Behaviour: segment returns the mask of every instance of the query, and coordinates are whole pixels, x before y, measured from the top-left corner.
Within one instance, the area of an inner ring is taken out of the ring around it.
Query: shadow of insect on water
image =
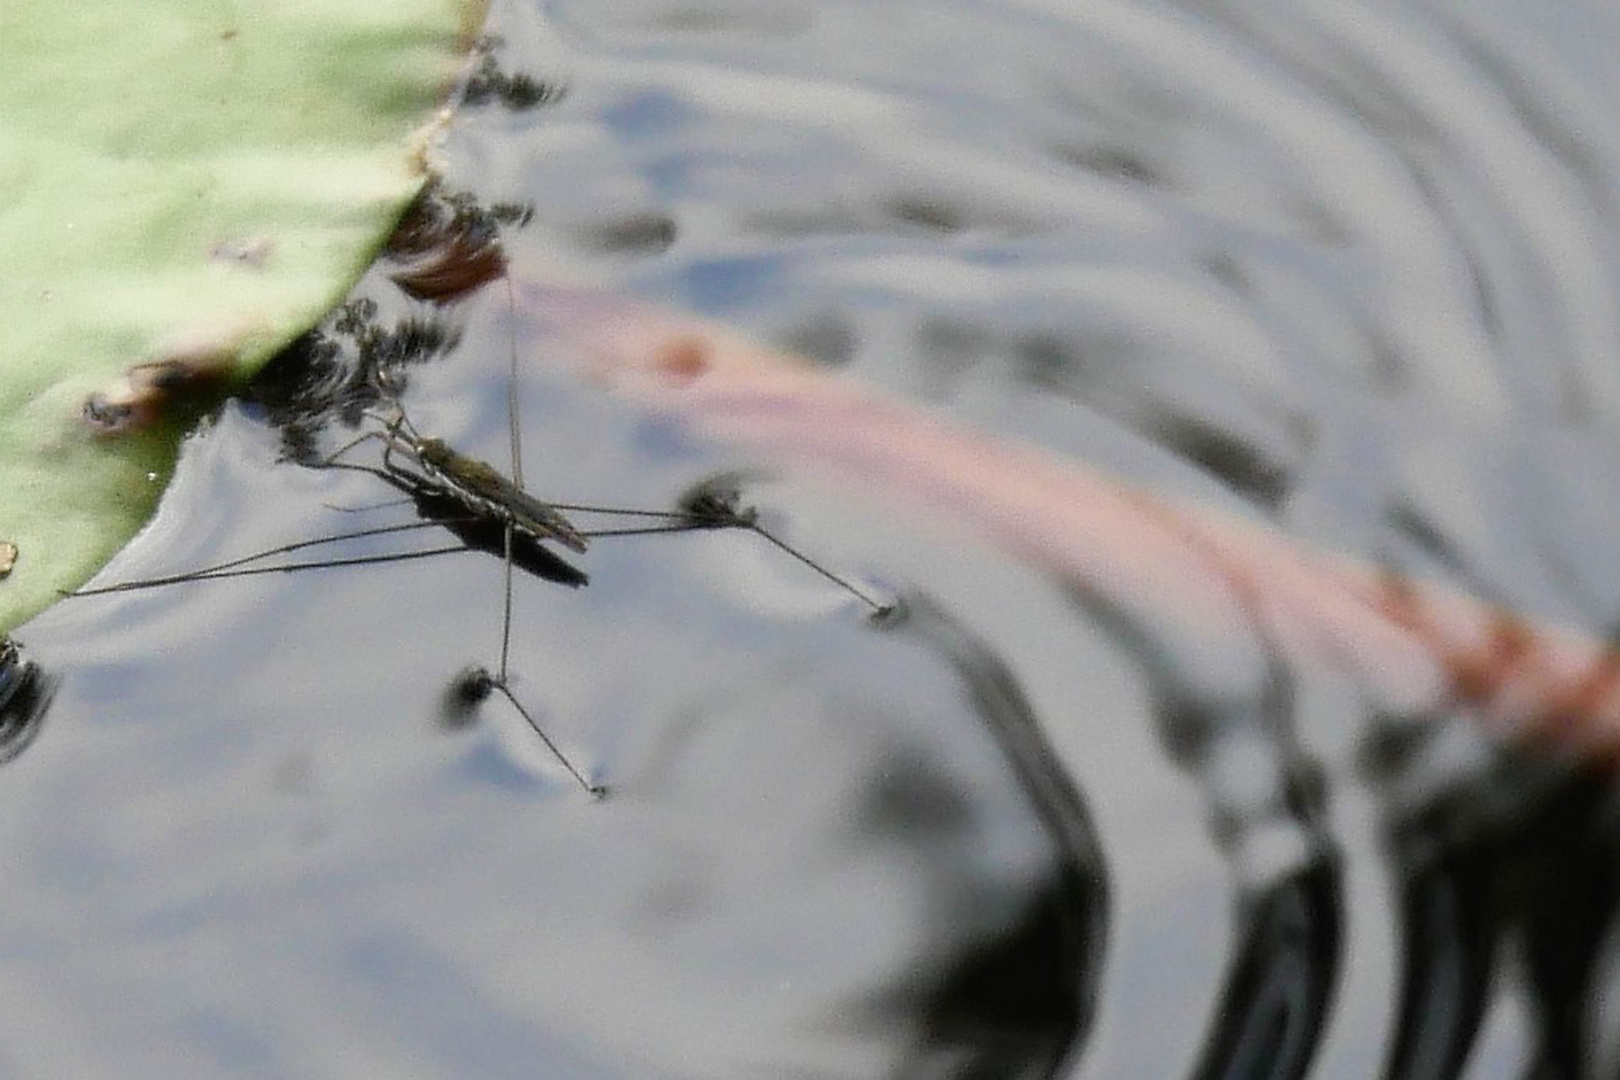
[[[581,556],[597,538],[739,529],[753,533],[857,599],[877,620],[889,616],[895,606],[818,563],[762,525],[754,508],[742,506],[740,477],[729,473],[697,485],[665,510],[549,502],[533,494],[524,486],[517,390],[517,342],[513,331],[505,389],[511,463],[508,472],[458,451],[446,441],[421,433],[404,407],[403,357],[439,346],[443,338],[422,326],[402,326],[391,334],[375,326],[376,305],[360,300],[345,307],[332,323],[334,332],[356,343],[360,356],[358,393],[347,394],[348,419],[365,430],[330,452],[320,453],[316,433],[293,426],[287,457],[308,468],[349,470],[368,474],[405,496],[361,511],[404,503],[415,507],[419,520],[342,531],[279,546],[179,574],[86,587],[66,595],[83,597],[228,578],[422,559],[472,550],[496,555],[504,562],[505,582],[500,655],[495,665],[469,665],[452,683],[444,698],[444,717],[452,727],[467,723],[474,709],[493,693],[506,698],[583,790],[596,797],[606,792],[571,762],[511,688],[511,635],[514,568],[574,589],[588,584],[588,575],[558,549]],[[384,553],[317,559],[291,557],[307,550],[425,529],[449,531],[456,543]],[[469,244],[466,227],[454,226],[448,249],[466,254],[470,277],[503,280],[501,256],[487,252],[495,233],[486,229],[484,243]],[[419,267],[425,245],[418,231],[409,232],[409,253]],[[374,444],[382,451],[375,461],[356,460],[359,451]],[[450,222],[468,213],[466,204],[451,204]],[[414,294],[415,277],[404,274],[399,286]],[[448,274],[430,258],[435,283]]]
[[[38,735],[55,687],[55,680],[36,663],[24,658],[20,644],[7,636],[0,635],[0,766],[10,762],[31,746]]]

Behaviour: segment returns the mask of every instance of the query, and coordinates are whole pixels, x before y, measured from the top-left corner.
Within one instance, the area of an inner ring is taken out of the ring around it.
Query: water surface
[[[1457,701],[1396,702],[1305,649],[1261,605],[1216,635],[1181,634],[1169,588],[1157,618],[848,491],[789,477],[749,487],[768,519],[832,565],[908,598],[908,618],[874,624],[855,603],[744,533],[599,542],[585,559],[589,587],[517,581],[514,689],[611,797],[585,799],[512,711],[490,701],[470,727],[443,724],[442,695],[457,669],[497,657],[503,573],[487,554],[206,584],[62,604],[23,630],[29,653],[60,681],[36,740],[2,771],[4,1073],[21,1076],[900,1077],[1614,1076],[1619,1067],[1613,789],[1591,763],[1515,752]],[[446,146],[446,189],[532,210],[499,230],[515,273],[595,283],[632,299],[718,319],[962,423],[1035,445],[1188,504],[1269,523],[1302,544],[1454,587],[1542,621],[1606,637],[1620,610],[1613,428],[1620,406],[1615,15],[1597,5],[1482,3],[619,2],[496,5],[494,65]],[[665,507],[694,482],[755,462],[561,372],[544,311],[510,309],[498,282],[448,306],[410,299],[379,269],[360,288],[379,330],[431,319],[444,333],[411,362],[405,401],[417,426],[497,462],[506,451],[505,366],[518,341],[525,480],[547,498]],[[163,574],[365,522],[410,518],[375,477],[279,461],[300,437],[332,449],[348,429],[289,432],[270,386],[193,439],[161,516],[107,576]],[[331,323],[338,372],[360,351]]]

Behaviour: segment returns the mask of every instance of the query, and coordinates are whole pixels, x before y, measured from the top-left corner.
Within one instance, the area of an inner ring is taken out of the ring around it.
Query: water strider
[[[423,520],[346,531],[282,545],[189,572],[81,589],[66,595],[80,597],[166,586],[193,581],[417,559],[479,549],[502,557],[505,579],[500,656],[494,671],[483,665],[468,666],[453,682],[446,702],[458,717],[497,692],[512,705],[584,791],[599,797],[606,789],[589,781],[561,750],[510,688],[513,567],[574,588],[588,583],[587,575],[550,545],[583,555],[593,538],[738,528],[753,532],[860,600],[876,617],[888,614],[892,608],[797,550],[761,524],[755,507],[742,507],[734,477],[722,477],[694,487],[670,510],[647,510],[550,502],[536,497],[524,487],[516,389],[516,349],[514,341],[507,381],[508,436],[512,462],[510,477],[489,463],[458,452],[444,440],[420,434],[399,400],[399,387],[385,375],[375,376],[376,389],[390,407],[388,413],[368,410],[361,415],[376,425],[310,466],[349,469],[371,474],[403,493],[416,507]],[[369,537],[427,528],[446,528],[459,539],[457,544],[388,553],[317,560],[270,561],[303,550]],[[575,525],[569,514],[607,516],[639,522],[623,527],[586,529]],[[344,460],[355,448],[373,441],[383,444],[380,465]]]

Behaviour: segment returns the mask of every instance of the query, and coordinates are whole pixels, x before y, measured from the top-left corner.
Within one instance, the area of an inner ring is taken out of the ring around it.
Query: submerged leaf
[[[364,268],[424,179],[437,114],[482,17],[482,0],[274,0],[241,7],[194,0],[59,2],[8,0],[0,9],[0,273],[0,543],[15,553],[15,568],[0,583],[0,634],[92,575],[148,517],[171,470],[183,425],[156,408],[172,398],[248,375],[332,307]]]

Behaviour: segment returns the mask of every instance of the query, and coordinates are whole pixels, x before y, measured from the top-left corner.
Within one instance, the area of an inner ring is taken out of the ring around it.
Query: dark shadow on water
[[[1329,825],[1329,792],[1324,771],[1295,731],[1297,686],[1281,652],[1266,656],[1251,682],[1251,694],[1209,695],[1185,667],[1172,643],[1158,636],[1152,626],[1102,592],[1075,588],[1070,593],[1076,606],[1103,627],[1141,668],[1165,756],[1197,784],[1206,802],[1211,842],[1231,863],[1235,880],[1231,953],[1220,988],[1210,1006],[1207,1033],[1193,1075],[1201,1080],[1279,1079],[1304,1077],[1310,1070],[1330,1015],[1345,950],[1343,868]],[[1292,854],[1278,863],[1250,858],[1254,849],[1287,837]],[[1249,582],[1234,575],[1230,581],[1240,607],[1261,625]],[[1251,781],[1235,790],[1222,778],[1238,758]]]
[[[1335,859],[1323,859],[1295,874],[1243,898],[1238,905],[1234,961],[1230,964],[1200,1065],[1192,1074],[1200,1080],[1282,1080],[1306,1075],[1325,1025],[1333,994],[1341,949],[1342,905],[1340,871]]]
[[[1529,984],[1534,1062],[1523,1075],[1540,1078],[1588,1077],[1595,1049],[1609,1034],[1593,1028],[1592,1002],[1612,999],[1620,987],[1602,984],[1602,943],[1615,926],[1620,892],[1620,808],[1610,776],[1506,752],[1487,773],[1390,821],[1385,831],[1401,900],[1403,972],[1396,1034],[1385,1075],[1402,1080],[1463,1076],[1494,990],[1505,980]],[[1401,740],[1401,747],[1384,746],[1374,766],[1379,781],[1398,781],[1403,771],[1421,767],[1426,744],[1435,741],[1426,729],[1421,737]],[[1429,729],[1447,721],[1427,720]]]
[[[920,1006],[928,1021],[910,1076],[947,1076],[959,1078],[1031,1078],[1057,1076],[1080,1053],[1095,1018],[1108,936],[1109,881],[1102,846],[1085,801],[1053,751],[1028,700],[1009,667],[966,627],[923,597],[908,594],[896,632],[916,636],[950,665],[962,682],[976,712],[1001,749],[1052,844],[1053,868],[1022,903],[1021,912],[1000,936],[973,949],[932,980],[935,987]]]
[[[0,766],[14,760],[33,744],[41,732],[45,716],[56,688],[56,679],[45,671],[35,662],[24,658],[21,646],[8,637],[0,634]]]

